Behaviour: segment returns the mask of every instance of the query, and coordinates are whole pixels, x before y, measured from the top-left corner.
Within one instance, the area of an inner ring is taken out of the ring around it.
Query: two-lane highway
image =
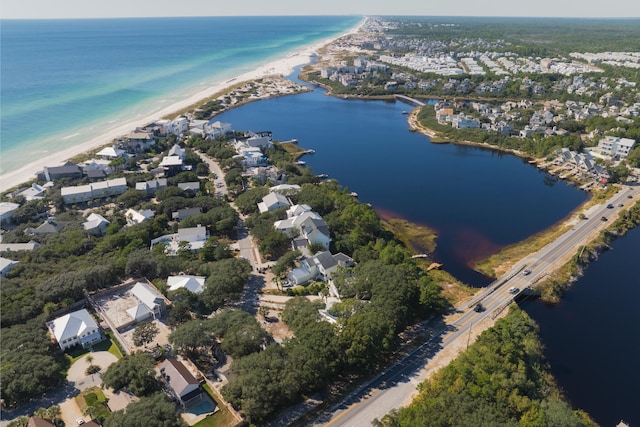
[[[630,187],[625,187],[603,204],[589,209],[589,217],[580,221],[550,244],[524,259],[471,300],[456,308],[457,315],[452,316],[448,324],[426,325],[426,332],[430,339],[390,368],[381,373],[346,397],[340,404],[334,406],[315,420],[313,426],[368,426],[375,418],[379,419],[394,409],[409,403],[416,390],[416,386],[438,368],[431,363],[436,355],[449,347],[464,349],[469,342],[472,329],[487,328],[492,326],[495,315],[508,306],[520,292],[534,284],[548,273],[548,269],[561,267],[555,262],[573,255],[593,237],[595,233],[606,227],[607,223],[599,218],[604,217],[608,218],[629,201],[628,195],[636,196],[638,191]],[[484,310],[474,311],[476,303],[481,303]]]

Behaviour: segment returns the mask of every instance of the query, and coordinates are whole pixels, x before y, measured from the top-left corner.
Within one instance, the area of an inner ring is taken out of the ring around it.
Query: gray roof
[[[316,254],[313,259],[326,270],[338,265],[337,261],[329,251],[324,251]]]
[[[178,183],[178,187],[184,191],[198,191],[200,188],[200,182],[198,181],[194,181],[196,182],[192,182]]]
[[[160,366],[160,373],[172,390],[181,398],[199,388],[199,383],[184,365],[179,360],[167,358]]]
[[[202,213],[202,208],[200,207],[194,207],[192,208],[186,208],[178,210],[179,211],[172,212],[172,219],[175,220],[180,220],[188,218],[188,217]]]

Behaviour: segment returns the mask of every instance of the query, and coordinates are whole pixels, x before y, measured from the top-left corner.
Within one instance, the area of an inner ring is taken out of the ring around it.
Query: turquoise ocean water
[[[215,84],[253,69],[303,47],[346,31],[361,21],[361,17],[322,16],[318,17],[224,17],[60,20],[0,20],[0,173],[9,172],[40,157],[85,142],[124,121],[146,116]]]

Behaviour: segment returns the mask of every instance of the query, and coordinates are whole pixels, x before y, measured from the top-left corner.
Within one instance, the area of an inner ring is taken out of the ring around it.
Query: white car
[[[508,291],[510,292],[508,293],[515,294],[519,292],[519,289],[515,287],[510,287]]]
[[[531,270],[529,269],[525,269],[523,272],[524,275],[528,275],[531,274]]]
[[[85,423],[85,420],[82,418],[78,418],[77,420],[76,418],[76,423],[79,425],[81,425]]]

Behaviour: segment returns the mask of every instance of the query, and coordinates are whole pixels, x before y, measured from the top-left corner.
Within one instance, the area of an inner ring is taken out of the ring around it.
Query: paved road
[[[221,169],[218,163],[205,154],[199,151],[196,151],[199,156],[209,167],[210,172],[215,174],[215,178],[210,181],[214,184],[215,194],[216,197],[223,197],[228,194],[228,190],[226,184],[224,180],[224,174]]]
[[[464,347],[469,341],[473,325],[491,325],[484,320],[494,317],[511,303],[517,295],[546,275],[546,270],[554,261],[567,254],[574,253],[583,245],[588,244],[588,237],[594,232],[605,227],[608,222],[599,220],[603,216],[608,217],[620,210],[619,204],[629,205],[628,194],[637,199],[638,188],[626,187],[602,205],[592,207],[588,212],[588,218],[581,221],[553,242],[515,265],[512,269],[489,286],[471,301],[457,307],[457,311],[461,314],[447,325],[439,324],[427,326],[426,332],[431,338],[392,367],[379,374],[315,420],[313,426],[368,426],[375,418],[380,419],[394,408],[398,408],[409,403],[417,385],[424,380],[433,369],[428,369],[429,363],[437,353],[450,346]],[[477,312],[472,309],[480,301],[485,308],[483,312]],[[514,293],[509,291],[511,287],[519,289]],[[614,208],[606,208],[607,204],[611,204]],[[525,269],[531,272],[525,275]]]

